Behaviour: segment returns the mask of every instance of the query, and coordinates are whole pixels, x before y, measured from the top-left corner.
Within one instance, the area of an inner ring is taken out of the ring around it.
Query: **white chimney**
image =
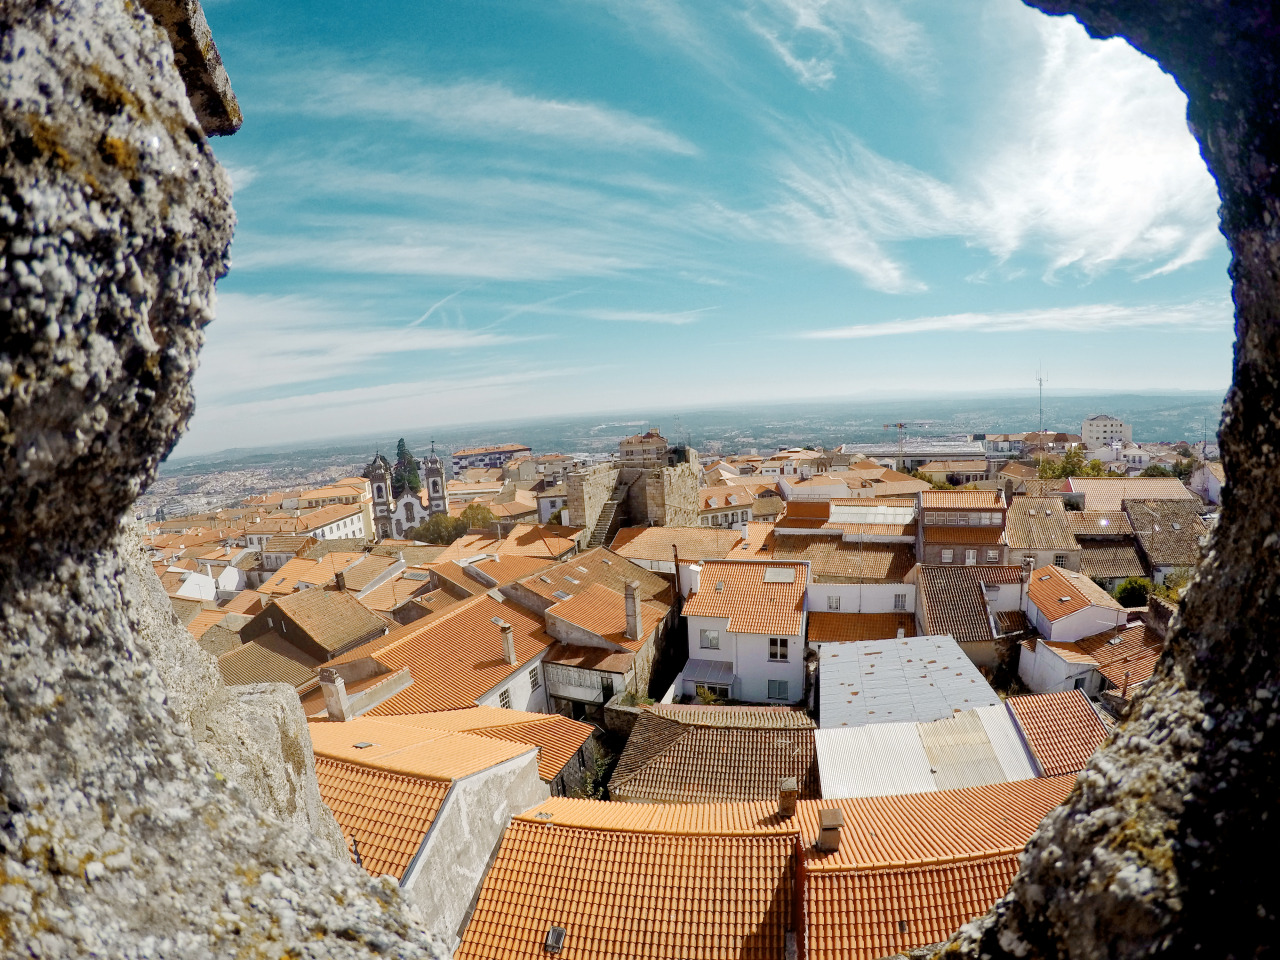
[[[500,627],[501,632],[504,657],[507,663],[513,666],[518,664],[513,635],[513,626],[496,617],[491,620]]]
[[[641,622],[639,602],[637,594],[640,584],[636,581],[626,582],[625,588],[626,632],[626,637],[636,642],[641,639]]]
[[[334,668],[320,668],[319,675],[319,680],[328,718],[332,721],[341,722],[352,718],[349,701],[345,687],[345,681]]]

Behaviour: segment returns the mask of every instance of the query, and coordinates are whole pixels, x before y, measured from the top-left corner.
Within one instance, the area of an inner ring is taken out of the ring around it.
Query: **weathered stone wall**
[[[964,927],[942,953],[975,958],[1070,956],[1076,958],[1173,956],[1258,957],[1275,952],[1280,904],[1268,871],[1280,846],[1280,643],[1280,604],[1275,587],[1280,580],[1280,499],[1274,482],[1280,467],[1280,104],[1280,16],[1270,0],[1031,0],[1042,11],[1075,14],[1095,37],[1122,36],[1172,74],[1188,97],[1188,121],[1220,190],[1222,230],[1229,242],[1236,318],[1235,370],[1220,438],[1223,460],[1231,479],[1209,550],[1172,623],[1166,652],[1150,690],[1140,694],[1104,748],[1095,756],[1065,804],[1046,819],[1031,841],[1010,891],[986,916]]]
[[[617,464],[605,463],[583,470],[570,472],[566,479],[568,503],[566,525],[585,527],[589,531],[594,528],[604,504],[611,496],[618,480],[619,468]]]
[[[663,470],[661,474],[661,495],[662,507],[660,524],[664,526],[697,526],[699,522],[699,469],[693,464],[686,462]]]
[[[218,166],[177,73],[169,40],[142,8],[125,0],[31,0],[4,5],[0,25],[0,474],[0,856],[0,954],[6,957],[435,956],[440,952],[392,883],[371,880],[325,842],[327,818],[300,789],[312,775],[305,728],[276,688],[225,691],[209,658],[154,600],[154,575],[121,531],[120,519],[178,437],[192,411],[191,377],[233,230],[229,180]]]

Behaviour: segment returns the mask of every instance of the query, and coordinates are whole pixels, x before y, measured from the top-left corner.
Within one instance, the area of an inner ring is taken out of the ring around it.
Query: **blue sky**
[[[1074,20],[1046,17],[1013,0],[554,0],[449,3],[207,0],[204,7],[246,118],[242,131],[213,145],[233,178],[239,226],[196,382],[198,413],[176,454],[507,418],[774,401],[1029,388],[1041,363],[1051,388],[1225,389],[1230,379],[1232,328],[1226,245],[1217,230],[1217,194],[1185,124],[1185,99],[1169,76],[1120,41],[1093,42]]]

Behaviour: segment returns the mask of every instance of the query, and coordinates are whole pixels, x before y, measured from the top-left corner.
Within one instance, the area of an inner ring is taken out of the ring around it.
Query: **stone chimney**
[[[828,808],[819,810],[820,818],[820,832],[817,843],[818,849],[823,852],[835,852],[839,850],[843,823],[843,815],[841,810],[837,808]]]
[[[335,573],[335,585],[339,591],[346,591],[346,586],[345,575],[343,571],[339,571]]]
[[[344,678],[334,669],[326,667],[319,670],[319,680],[328,718],[332,721],[342,722],[353,718],[350,703],[346,690]]]
[[[508,664],[514,666],[518,664],[513,635],[513,627],[509,624],[496,617],[492,619],[494,623],[498,625],[501,631],[504,658]]]
[[[789,819],[794,816],[797,807],[798,793],[797,779],[793,777],[779,779],[779,791],[778,814],[781,819]]]
[[[1035,559],[1028,557],[1023,557],[1021,563],[1021,582],[1025,584],[1029,582],[1034,567]]]
[[[640,607],[637,592],[640,586],[638,581],[630,581],[625,584],[626,637],[634,641],[639,641],[641,637],[641,624]]]

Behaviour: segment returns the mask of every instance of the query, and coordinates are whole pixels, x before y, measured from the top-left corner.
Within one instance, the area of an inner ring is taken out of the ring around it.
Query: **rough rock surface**
[[[127,571],[125,594],[134,628],[136,651],[154,667],[165,689],[168,708],[184,733],[190,731],[200,752],[213,768],[250,795],[260,810],[318,837],[334,857],[348,857],[346,842],[333,815],[320,797],[306,720],[293,687],[283,684],[225,687],[213,656],[201,648],[172,614],[172,608],[135,532],[121,536],[120,549]]]
[[[206,760],[192,733],[207,737],[211,710],[230,709],[212,728],[232,731],[274,695],[259,688],[229,705],[206,685],[209,663],[161,632],[129,543],[120,541],[119,519],[178,436],[191,410],[190,379],[233,227],[228,179],[217,166],[176,72],[169,41],[141,8],[127,0],[0,0],[0,505],[0,856],[0,955],[7,957],[341,957],[442,955],[390,881],[373,881],[321,841],[271,816]],[[286,739],[277,749],[306,764],[300,734],[281,713]],[[263,793],[276,809],[289,810],[289,775]],[[166,660],[169,695],[150,656]],[[233,749],[209,735],[212,756]],[[295,797],[296,818],[311,817]]]
[[[978,958],[1053,956],[1126,958],[1152,955],[1253,957],[1269,954],[1277,945],[1277,886],[1270,874],[1280,845],[1280,634],[1280,498],[1275,491],[1280,462],[1280,10],[1272,0],[1027,0],[1048,14],[1074,13],[1095,37],[1122,36],[1172,74],[1189,97],[1188,120],[1220,190],[1222,228],[1231,248],[1237,328],[1234,384],[1228,396],[1220,446],[1230,482],[1212,544],[1173,627],[1155,682],[1082,775],[1075,791],[1034,835],[1010,892],[989,914],[962,929],[942,953]]]

